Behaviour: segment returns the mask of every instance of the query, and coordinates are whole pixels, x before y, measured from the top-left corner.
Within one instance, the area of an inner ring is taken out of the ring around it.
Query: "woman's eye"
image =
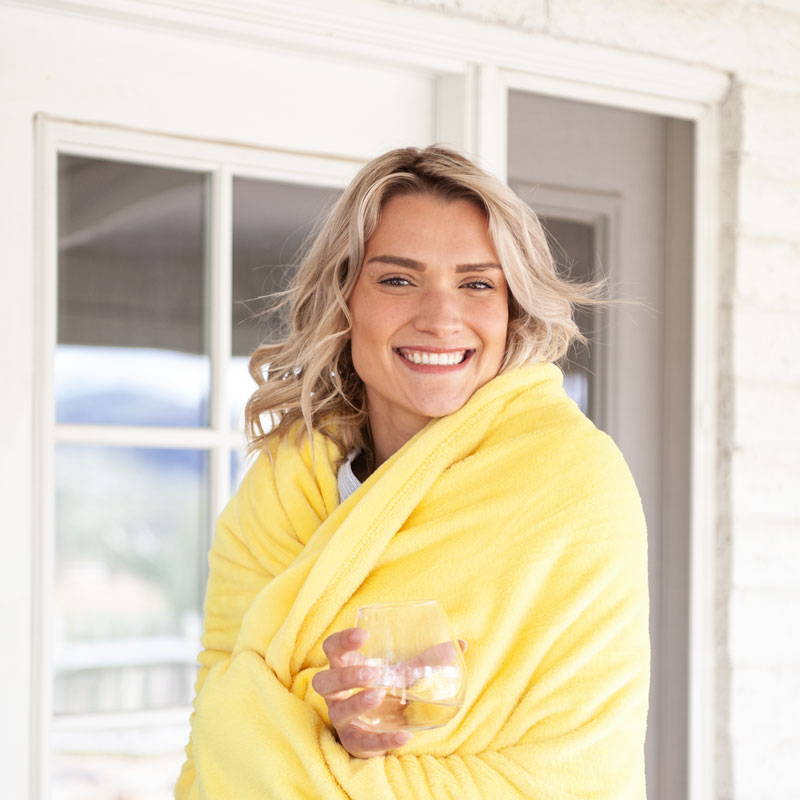
[[[382,279],[378,283],[385,285],[396,287],[404,287],[413,285],[411,281],[408,278],[399,276],[394,276]],[[483,280],[476,280],[463,284],[466,288],[481,290],[489,290],[493,288],[493,285]]]
[[[410,284],[407,278],[399,277],[390,277],[378,281],[382,284],[393,286],[405,286]]]
[[[485,281],[480,280],[476,280],[465,284],[467,286],[471,288],[485,289],[489,289],[493,288],[492,285]]]

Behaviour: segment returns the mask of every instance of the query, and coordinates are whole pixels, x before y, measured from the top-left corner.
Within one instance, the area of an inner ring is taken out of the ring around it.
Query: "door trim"
[[[515,83],[529,75],[537,75],[537,91],[568,97],[574,84],[593,85],[598,102],[616,106],[621,98],[643,110],[683,117],[692,114],[691,104],[715,103],[726,91],[730,78],[724,71],[648,54],[632,52],[589,42],[579,42],[462,17],[405,6],[399,7],[367,0],[258,0],[204,0],[202,5],[186,0],[0,0],[0,4],[112,21],[126,25],[144,25],[158,29],[241,42],[252,46],[335,52],[349,58],[365,59],[374,64],[403,65],[444,73],[461,73],[467,63],[491,63],[502,69],[519,71]]]

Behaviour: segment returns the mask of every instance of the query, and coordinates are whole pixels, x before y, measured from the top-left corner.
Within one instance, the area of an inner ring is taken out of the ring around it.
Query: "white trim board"
[[[0,4],[108,20],[119,24],[145,26],[172,31],[182,36],[200,35],[223,38],[260,47],[269,46],[321,50],[328,54],[445,73],[460,73],[469,62],[491,63],[502,69],[548,77],[550,92],[564,96],[568,84],[615,90],[618,103],[626,101],[620,91],[687,104],[716,103],[728,89],[730,77],[721,70],[651,55],[619,50],[591,43],[556,38],[545,33],[522,31],[505,26],[405,6],[399,7],[363,0],[261,0],[257,2],[208,0],[201,3],[185,0],[0,0]],[[691,112],[678,114],[673,107],[659,113],[685,117]],[[610,96],[598,102],[617,105]],[[535,91],[545,91],[544,83]],[[555,81],[565,82],[557,89]]]
[[[694,211],[694,248],[692,293],[691,450],[691,481],[689,649],[688,779],[687,800],[703,800],[716,797],[716,723],[716,558],[718,446],[717,435],[719,412],[717,386],[720,364],[718,341],[720,293],[719,247],[720,215],[717,198],[720,181],[719,111],[716,105],[709,105],[695,125]]]

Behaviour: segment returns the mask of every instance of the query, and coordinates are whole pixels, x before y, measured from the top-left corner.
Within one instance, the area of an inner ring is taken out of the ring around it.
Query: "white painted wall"
[[[717,648],[717,799],[760,800],[767,797],[800,798],[800,724],[800,428],[800,176],[800,0],[399,0],[384,1],[477,18],[558,38],[569,38],[721,68],[733,74],[734,88],[724,106],[721,124],[723,171],[720,194],[723,228],[721,242],[719,415],[721,472],[718,483],[717,570]]]

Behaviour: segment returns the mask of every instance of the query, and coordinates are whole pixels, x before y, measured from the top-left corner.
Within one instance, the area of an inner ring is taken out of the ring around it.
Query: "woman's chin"
[[[448,397],[441,400],[428,400],[414,404],[414,412],[422,417],[437,418],[449,415],[459,410],[464,404],[468,398],[458,398]]]

